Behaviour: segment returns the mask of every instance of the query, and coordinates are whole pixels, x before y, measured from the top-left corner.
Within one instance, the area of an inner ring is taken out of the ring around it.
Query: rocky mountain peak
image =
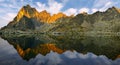
[[[39,13],[49,13],[45,10],[44,10]]]
[[[110,13],[113,12],[120,13],[120,9],[117,8],[113,6],[114,7],[109,8],[106,12]]]
[[[28,3],[26,6],[22,6],[25,8],[31,8],[31,7]]]
[[[119,8],[114,8],[116,9],[120,14],[120,9]]]
[[[50,12],[49,14],[46,10],[44,10],[40,12],[38,16],[39,19],[43,22],[47,22],[48,18],[52,17],[50,16]]]
[[[89,13],[85,12],[83,12],[79,14],[87,15]]]
[[[25,16],[29,18],[34,17],[38,15],[38,13],[36,9],[31,7],[30,5],[25,5],[27,6],[23,6],[18,13],[16,17],[16,18],[17,23],[23,16]]]
[[[50,13],[49,13],[45,10],[44,10],[40,12],[39,12],[34,8],[33,8],[29,5],[25,5],[27,6],[23,6],[18,13],[14,20],[15,22],[19,22],[22,17],[25,16],[28,18],[34,18],[38,21],[47,23],[51,23],[55,21],[60,18],[64,17],[68,17],[66,15],[61,12],[57,14],[55,14],[51,16]]]
[[[61,12],[57,13],[59,14],[53,14],[53,16],[52,16],[48,19],[48,23],[52,23],[56,21],[57,19],[67,17],[66,15]]]
[[[27,6],[23,6],[18,13],[18,14],[13,21],[12,21],[5,27],[2,29],[10,29],[25,30],[39,30],[43,32],[54,31],[61,31],[67,29],[68,27],[72,28],[71,27],[79,28],[77,27],[81,28],[79,30],[85,31],[90,30],[92,30],[94,23],[97,27],[99,23],[98,23],[99,21],[101,25],[101,21],[104,25],[103,21],[104,23],[105,21],[105,25],[107,22],[110,26],[112,24],[108,22],[110,22],[114,23],[120,21],[120,9],[116,8],[117,7],[112,7],[107,10],[104,12],[99,12],[99,11],[95,13],[91,14],[87,14],[86,12],[81,13],[75,16],[67,16],[61,12],[60,12],[56,14],[50,15],[50,13],[49,13],[45,10],[44,10],[40,12],[39,12],[34,8],[33,8],[29,5],[25,5]],[[72,30],[71,28],[70,31]],[[54,23],[55,22],[57,23]],[[72,25],[73,24],[75,25]]]

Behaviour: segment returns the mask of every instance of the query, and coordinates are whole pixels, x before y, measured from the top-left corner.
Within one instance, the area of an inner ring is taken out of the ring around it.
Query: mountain
[[[64,14],[62,13],[54,14],[53,16],[49,15],[51,14],[46,11],[46,10],[39,12],[34,8],[33,8],[29,5],[25,5],[27,6],[23,6],[23,8],[21,8],[20,12],[19,10],[17,17],[16,15],[16,20],[14,21],[18,22],[23,16],[25,16],[29,18],[34,18],[40,22],[51,23],[55,21],[60,18],[64,17],[68,17]]]
[[[41,24],[42,22],[40,24],[39,20],[39,16],[38,18],[39,12],[38,13],[36,9],[31,7],[30,5],[25,5],[27,6],[23,6],[20,10],[17,15],[13,20],[14,21],[12,21],[6,26],[2,28],[5,29],[15,29],[19,30],[32,29],[32,30],[35,29],[36,26]],[[34,21],[34,22],[33,23],[33,21]],[[38,25],[38,23],[39,23],[39,24]]]
[[[55,27],[51,27],[53,28],[49,30],[51,31],[52,29],[52,32],[73,32],[71,33],[75,32],[79,32],[77,33],[82,32],[87,32],[85,31],[89,32],[91,31],[98,32],[96,31],[107,32],[118,32],[120,31],[119,26],[120,28],[120,22],[119,24],[120,18],[120,14],[118,10],[116,9],[118,8],[113,7],[111,8],[110,8],[104,12],[99,12],[99,11],[95,13],[91,14],[84,14],[82,13],[77,15],[73,17],[63,18],[57,20],[55,24],[51,25]]]
[[[29,5],[25,5],[27,6],[23,6],[20,10],[17,15],[14,19],[14,20],[10,22],[7,26],[3,27],[2,30],[8,29],[23,30],[24,31],[25,30],[29,30],[27,29],[31,30],[35,30],[38,29],[41,25],[49,23],[53,23],[54,22],[58,19],[64,17],[68,17],[64,14],[62,13],[54,14],[53,16],[49,15],[51,14],[46,11],[46,10],[39,12],[34,8],[33,8]]]
[[[42,22],[46,22],[47,24],[48,19],[51,17],[50,13],[48,13],[45,9],[44,11],[40,12],[38,16],[39,16],[39,18]]]
[[[46,11],[46,10],[39,12],[34,8],[33,8],[29,5],[25,5],[27,6],[23,6],[20,10],[17,15],[14,19],[13,21],[12,21],[6,26],[1,29],[1,31],[6,33],[10,32],[8,33],[14,32],[15,34],[15,30],[24,31],[29,31],[27,30],[35,31],[43,33],[47,33],[49,32],[56,33],[60,32],[58,33],[70,33],[74,34],[72,33],[87,32],[85,31],[89,32],[91,31],[98,32],[96,31],[109,32],[118,32],[120,31],[119,26],[120,28],[120,9],[116,8],[117,7],[112,7],[107,10],[104,12],[100,12],[98,11],[92,14],[82,13],[79,14],[75,16],[67,16],[61,12],[57,14],[49,15],[51,14]],[[9,32],[6,32],[7,31]]]
[[[34,8],[30,8],[32,7],[30,5],[26,5],[25,7],[24,5],[18,13],[15,19],[16,22],[20,22],[18,21],[24,16],[28,17],[29,18],[39,17],[38,16],[39,12],[36,12],[38,11]]]
[[[56,20],[60,18],[67,17],[66,15],[60,12],[61,13],[55,14],[48,19],[48,23],[52,23],[56,21]]]

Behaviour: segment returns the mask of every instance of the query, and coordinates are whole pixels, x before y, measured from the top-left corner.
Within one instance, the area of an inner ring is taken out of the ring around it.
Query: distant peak
[[[79,14],[87,15],[89,13],[85,12],[83,12]]]
[[[112,9],[116,9],[117,8],[113,6]]]
[[[113,6],[113,7],[110,8],[106,11],[114,11],[120,13],[120,9],[117,8]]]
[[[48,12],[45,10],[41,11],[44,12]]]
[[[20,11],[24,11],[23,10],[27,11],[35,9],[36,8],[32,8],[29,4],[27,5],[22,7]]]
[[[58,15],[66,15],[64,13],[60,12],[59,11]]]
[[[115,7],[114,8],[120,13],[120,9]]]
[[[63,14],[65,13],[60,12],[56,14],[53,14],[53,16],[62,16],[62,17],[67,15]]]
[[[27,8],[31,8],[32,7],[28,4],[25,6],[23,7]]]
[[[44,16],[50,16],[50,12],[49,14],[46,10],[42,10],[44,11],[39,12],[39,15]]]
[[[27,5],[22,7],[20,11],[18,13],[16,18],[18,18],[15,20],[19,21],[23,16],[25,16],[29,18],[37,16],[38,13],[36,9],[31,7],[29,4]]]
[[[45,10],[44,10],[39,13],[49,13]]]
[[[113,6],[113,7],[109,9],[116,10],[116,12],[118,8],[117,8]]]

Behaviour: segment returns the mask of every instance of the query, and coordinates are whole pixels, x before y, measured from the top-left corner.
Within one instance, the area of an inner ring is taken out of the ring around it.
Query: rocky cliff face
[[[54,22],[58,19],[63,17],[67,17],[65,14],[61,13],[55,14],[51,16],[50,13],[49,14],[46,10],[39,12],[34,8],[33,9],[30,5],[26,5],[28,6],[25,6],[22,8],[21,9],[18,13],[18,14],[15,19],[16,22],[20,22],[18,21],[24,16],[28,17],[29,18],[37,18],[35,19],[41,22],[50,23]]]
[[[10,22],[7,26],[6,26],[1,29],[12,29],[23,30],[27,29],[25,30],[29,29],[32,30],[39,29],[41,25],[55,22],[56,20],[60,18],[67,17],[65,14],[61,13],[55,14],[51,16],[50,13],[49,13],[45,10],[41,12],[38,12],[36,9],[31,7],[30,5],[25,5],[27,6],[23,6],[20,10],[17,15],[14,19],[14,20]]]
[[[60,12],[61,13],[55,14],[49,18],[48,19],[48,23],[52,23],[56,21],[57,19],[67,17],[66,15]]]
[[[25,6],[22,8],[21,9],[18,13],[15,19],[16,22],[20,22],[18,21],[24,16],[29,17],[27,18],[31,18],[38,17],[39,12],[37,12],[37,11],[34,7],[33,9],[30,5],[26,5],[28,6]]]
[[[51,17],[50,13],[49,13],[45,10],[41,12],[40,12],[38,16],[39,19],[43,22],[47,23],[49,17],[50,18]]]
[[[120,9],[113,7],[108,9],[107,11],[103,12],[99,12],[99,11],[93,14],[89,14],[85,13],[83,14],[79,14],[75,16],[67,16],[61,12],[57,14],[55,14],[51,16],[50,13],[49,13],[45,10],[41,12],[39,12],[34,8],[30,7],[32,6],[27,5],[22,8],[21,9],[18,13],[16,17],[15,17],[13,21],[11,21],[8,25],[1,29],[3,30],[7,29],[28,30],[37,30],[43,32],[51,32],[49,31],[56,32],[72,32],[73,30],[73,32],[77,31],[75,32],[91,31],[105,31],[103,32],[109,31],[116,32],[120,31],[119,27],[120,27],[119,23],[120,21]]]

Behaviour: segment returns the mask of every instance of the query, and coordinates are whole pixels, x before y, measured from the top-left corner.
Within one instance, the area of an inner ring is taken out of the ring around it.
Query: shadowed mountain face
[[[31,30],[42,32],[62,32],[66,33],[65,32],[69,33],[76,32],[92,31],[96,31],[111,32],[118,32],[120,31],[119,26],[120,28],[120,9],[114,7],[110,8],[104,12],[99,12],[99,11],[95,13],[92,14],[82,13],[75,16],[67,16],[64,14],[60,12],[60,13],[52,15],[52,16],[45,10],[41,12],[39,12],[34,8],[33,8],[29,5],[25,6],[23,6],[16,16],[13,21],[12,21],[6,26],[2,28],[2,30],[3,32],[7,30],[9,32],[11,32],[11,28],[14,32],[14,30],[20,30],[24,31]],[[22,26],[24,27],[21,27]]]
[[[43,26],[43,23],[47,23],[45,24],[50,23],[52,23],[56,21],[58,19],[64,17],[68,17],[64,14],[62,13],[54,14],[53,16],[49,15],[51,14],[49,13],[45,10],[41,12],[39,12],[34,8],[33,8],[29,5],[25,5],[27,6],[23,6],[20,10],[17,15],[14,19],[14,20],[9,23],[8,25],[3,28],[4,29],[14,29],[21,30],[25,29],[28,30],[26,29],[34,30],[38,29],[41,25],[42,24]],[[24,27],[21,27],[22,26]]]
[[[46,10],[39,12],[34,8],[33,8],[29,5],[25,6],[24,5],[18,13],[15,19],[16,22],[20,22],[18,21],[25,17],[22,16],[26,16],[28,18],[34,18],[38,21],[40,22],[51,23],[55,21],[59,18],[64,17],[66,17],[66,15],[62,13],[54,14],[53,16],[49,15],[51,14],[46,11]]]
[[[30,60],[32,58],[36,57],[36,55],[40,54],[45,55],[49,53],[51,52],[49,51],[57,52],[58,54],[62,54],[64,52],[69,50],[73,51],[74,50],[78,52],[84,54],[88,54],[86,53],[91,52],[97,55],[104,55],[108,57],[109,59],[113,59],[113,60],[117,58],[119,58],[120,52],[120,44],[119,44],[120,42],[119,37],[79,37],[81,38],[75,37],[77,38],[73,37],[59,36],[51,36],[42,35],[38,36],[27,36],[13,37],[9,36],[11,37],[1,37],[6,40],[10,43],[10,44],[14,46],[14,47],[22,58],[26,60]]]

